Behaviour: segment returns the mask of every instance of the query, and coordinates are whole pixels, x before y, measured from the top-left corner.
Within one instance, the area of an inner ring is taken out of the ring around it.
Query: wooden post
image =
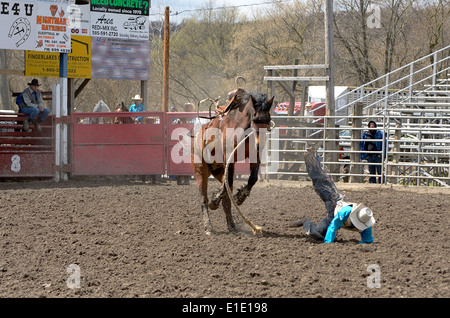
[[[335,116],[335,109],[334,86],[334,46],[333,13],[333,0],[326,0],[325,5],[325,63],[328,67],[326,69],[328,78],[329,78],[327,87],[326,85],[327,95],[326,97],[327,99],[326,103],[327,107],[327,115],[331,116]],[[330,126],[334,126],[334,124]]]
[[[141,96],[143,99],[142,103],[143,103],[144,106],[146,111],[149,111],[148,106],[149,105],[147,99],[148,95],[148,91],[147,86],[148,81],[141,81]]]
[[[294,80],[292,83],[292,94],[290,97],[290,102],[288,112],[288,116],[293,116],[295,111],[295,91],[297,83],[298,82]],[[298,74],[298,69],[294,69],[293,73],[293,77],[296,77]],[[299,61],[299,59],[295,59],[294,62],[295,65],[298,65]]]
[[[170,32],[169,15],[170,11],[168,5],[165,8],[165,13],[164,36],[164,58],[163,81],[163,89],[162,112],[168,112],[169,92],[169,44]]]
[[[325,7],[325,63],[327,66],[326,71],[328,78],[326,89],[326,116],[335,116],[334,80],[334,61],[333,57],[334,53],[333,14],[333,0],[325,0]],[[326,155],[326,151],[335,150],[337,149],[337,141],[329,141],[325,143],[325,149],[324,157],[325,161],[337,162],[337,153],[332,152]],[[330,118],[328,117],[325,122],[326,128],[327,128],[325,138],[328,139],[334,139],[335,135],[335,129],[331,129],[335,127],[335,118]],[[339,166],[331,164],[332,165],[328,165],[331,173],[337,173],[339,170]]]

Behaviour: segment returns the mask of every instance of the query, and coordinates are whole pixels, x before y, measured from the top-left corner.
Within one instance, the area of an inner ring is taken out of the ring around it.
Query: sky
[[[196,12],[191,10],[206,8],[211,1],[213,9],[226,6],[239,6],[239,12],[249,15],[252,10],[259,9],[264,9],[270,7],[271,0],[199,0],[151,0],[150,20],[160,20],[164,15],[165,6],[169,6],[171,12],[170,21],[181,19],[180,20],[190,17],[188,16]]]

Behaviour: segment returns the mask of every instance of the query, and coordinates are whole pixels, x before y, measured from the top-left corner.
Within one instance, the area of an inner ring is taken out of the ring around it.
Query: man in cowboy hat
[[[142,103],[142,99],[140,95],[135,95],[133,99],[132,99],[134,103],[131,105],[129,111],[132,112],[141,112],[145,111],[145,107]],[[143,121],[143,117],[137,117],[136,120],[137,123],[142,123]]]
[[[30,84],[28,82],[29,87],[24,90],[22,96],[23,96],[21,104],[19,106],[19,112],[24,113],[29,115],[29,119],[24,121],[24,131],[27,132],[29,131],[29,125],[34,122],[38,132],[42,132],[41,131],[40,123],[46,119],[50,112],[50,110],[44,107],[44,103],[41,92],[38,88],[40,85],[37,79],[33,79]]]
[[[311,221],[307,218],[303,218],[303,227],[308,235],[312,233],[312,236],[324,240],[325,243],[330,243],[334,242],[336,232],[341,228],[359,232],[361,236],[361,241],[358,243],[373,243],[372,227],[375,223],[372,210],[360,204],[346,202],[342,200],[338,202],[336,207],[333,213],[334,217],[333,218],[327,227],[325,233]],[[325,221],[329,220],[328,214],[324,219]],[[301,222],[297,222],[298,225]]]
[[[324,202],[327,210],[327,215],[317,225],[306,217],[290,223],[289,227],[303,227],[307,235],[322,240],[326,243],[334,242],[336,232],[341,228],[360,232],[362,240],[358,243],[373,243],[372,228],[375,222],[371,209],[361,204],[348,202],[344,196],[340,194],[331,178],[325,174],[321,166],[314,149],[309,148],[304,158],[308,174],[312,181],[316,192]]]
[[[313,121],[312,116],[314,116],[314,112],[312,110],[312,104],[309,102],[308,101],[305,105],[305,111],[304,115],[307,119],[307,122],[310,123]]]

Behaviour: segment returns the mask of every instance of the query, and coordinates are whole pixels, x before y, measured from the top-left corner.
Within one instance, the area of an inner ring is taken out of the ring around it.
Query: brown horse
[[[114,124],[133,124],[133,119],[130,117],[115,117],[114,120]],[[121,105],[117,106],[114,112],[129,112],[129,109],[125,106],[123,102],[122,101]]]
[[[250,193],[251,189],[257,181],[260,164],[259,150],[261,149],[259,134],[271,130],[271,120],[270,111],[274,98],[267,100],[266,94],[260,93],[250,93],[239,87],[228,95],[230,100],[225,107],[218,107],[216,111],[217,115],[208,123],[203,125],[201,131],[197,132],[191,145],[191,162],[198,187],[205,231],[207,235],[211,234],[212,228],[209,216],[209,209],[216,210],[221,202],[225,213],[228,230],[232,232],[237,230],[231,214],[231,200],[226,190],[228,184],[231,192],[234,176],[234,163],[242,158],[237,159],[237,155],[231,156],[230,150],[237,151],[236,146],[245,143],[245,159],[250,158],[250,176],[247,183],[233,197],[237,205],[241,205]],[[208,201],[207,190],[208,177],[212,174],[221,184],[219,191]],[[255,234],[260,231],[246,221],[252,227]],[[254,143],[248,138],[253,133]]]

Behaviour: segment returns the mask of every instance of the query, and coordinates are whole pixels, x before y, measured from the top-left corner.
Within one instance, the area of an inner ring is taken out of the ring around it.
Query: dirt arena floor
[[[210,213],[215,233],[209,237],[204,234],[195,181],[188,185],[178,185],[173,181],[143,182],[139,180],[104,180],[75,180],[57,183],[50,181],[0,182],[0,297],[102,298],[117,297],[179,298],[225,298],[372,297],[450,297],[449,262],[450,258],[449,221],[450,190],[444,189],[337,184],[339,189],[351,200],[364,202],[373,209],[377,222],[373,229],[375,244],[358,244],[359,233],[340,230],[334,244],[322,244],[307,237],[300,228],[289,228],[288,224],[299,217],[309,216],[318,222],[324,215],[324,205],[308,182],[258,182],[247,201],[242,205],[242,211],[265,231],[262,237],[253,236],[247,225],[234,213],[240,232],[231,235],[227,230],[222,208]],[[215,181],[210,184],[210,193],[220,186]],[[243,180],[237,180],[235,185],[242,186]]]

